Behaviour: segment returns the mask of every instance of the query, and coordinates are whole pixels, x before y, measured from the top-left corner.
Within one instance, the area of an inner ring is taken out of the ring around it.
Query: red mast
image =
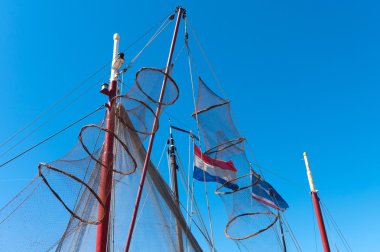
[[[315,188],[314,182],[312,176],[306,152],[304,152],[304,159],[306,167],[307,173],[308,178],[311,192],[312,200],[316,214],[316,216],[320,233],[322,241],[324,252],[330,252],[330,249],[327,235],[325,227],[321,210],[319,202],[320,202],[320,200],[317,193],[318,192]]]
[[[101,93],[102,93],[108,96],[107,110],[106,115],[106,128],[102,159],[101,177],[99,191],[100,200],[104,203],[104,209],[100,204],[98,211],[98,219],[103,219],[102,223],[98,225],[97,229],[96,246],[96,252],[107,252],[108,237],[110,213],[111,192],[112,188],[113,167],[114,153],[113,155],[114,136],[108,132],[114,132],[115,123],[115,119],[112,113],[112,108],[115,102],[113,98],[116,96],[117,90],[117,72],[123,63],[124,61],[124,54],[118,54],[119,40],[120,39],[119,34],[115,33],[114,36],[114,41],[113,56],[109,89],[107,84],[102,85]]]
[[[128,252],[130,247],[131,242],[135,223],[138,210],[141,198],[149,162],[152,149],[155,136],[155,133],[153,133],[150,138],[143,167],[138,191],[133,212],[129,230],[125,247],[125,251]],[[155,113],[156,115],[152,128],[152,133],[158,125],[158,118],[160,114],[161,108],[161,104],[164,96],[167,79],[171,66],[171,63],[174,50],[180,22],[182,16],[185,15],[185,9],[181,7],[177,7],[177,17],[173,35],[170,49],[166,67],[165,71],[165,75],[163,81],[160,94],[157,108]]]

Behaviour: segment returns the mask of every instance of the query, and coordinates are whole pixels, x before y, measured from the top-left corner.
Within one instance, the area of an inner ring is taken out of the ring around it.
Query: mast
[[[103,148],[102,161],[99,195],[101,200],[104,204],[104,209],[100,204],[98,210],[98,219],[104,218],[97,228],[96,245],[96,252],[107,252],[107,247],[109,228],[110,212],[111,192],[112,188],[113,164],[114,156],[113,152],[114,136],[108,132],[114,132],[115,124],[115,119],[112,113],[112,108],[115,102],[113,98],[117,95],[117,73],[124,61],[124,53],[118,53],[120,36],[116,32],[113,37],[114,41],[112,64],[111,68],[110,85],[106,84],[102,85],[101,93],[105,94],[108,98],[106,117],[106,126],[105,139]]]
[[[133,212],[129,230],[126,243],[125,250],[127,252],[129,251],[138,210],[141,198],[145,180],[148,166],[152,149],[155,136],[155,133],[153,133],[150,138],[149,141],[143,167],[138,191]],[[177,35],[180,22],[182,16],[185,15],[185,9],[181,7],[177,7],[177,17],[173,35],[166,67],[165,74],[162,85],[158,103],[155,113],[156,116],[152,128],[152,132],[154,132],[158,125],[158,118],[160,114],[161,110],[161,106],[165,91],[167,81],[167,77],[169,73],[173,54],[176,42]]]
[[[307,172],[308,179],[311,192],[312,200],[314,207],[318,224],[319,229],[322,241],[324,252],[330,252],[330,249],[327,235],[325,227],[321,210],[320,205],[320,200],[317,193],[318,192],[315,188],[314,182],[312,176],[306,152],[304,152],[304,159]]]
[[[287,252],[286,241],[285,243],[285,238],[283,230],[282,221],[280,212],[278,212],[279,222],[280,229],[282,242],[283,248],[283,252]]]
[[[169,146],[168,151],[170,161],[171,177],[171,187],[173,192],[173,196],[176,203],[179,209],[179,197],[178,188],[177,173],[178,167],[176,159],[176,153],[175,155],[176,148],[174,144],[174,140],[172,135],[171,128],[170,129],[170,137],[168,141]],[[176,219],[176,231],[178,242],[178,250],[179,252],[183,252],[183,245],[182,232],[180,228],[179,224]]]

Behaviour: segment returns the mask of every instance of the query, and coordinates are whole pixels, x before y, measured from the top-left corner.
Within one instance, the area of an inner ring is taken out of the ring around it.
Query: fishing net
[[[278,245],[272,241],[276,240],[276,233],[275,224],[278,218],[277,211],[274,211],[252,197],[252,190],[257,188],[261,180],[260,176],[255,176],[254,168],[247,159],[245,152],[244,143],[245,139],[239,134],[232,120],[230,108],[230,102],[222,98],[215,93],[206,85],[202,79],[199,79],[198,92],[198,96],[196,104],[196,110],[193,115],[198,122],[204,142],[205,155],[218,160],[231,161],[237,169],[236,176],[222,184],[218,184],[215,193],[219,195],[224,202],[228,217],[228,221],[225,227],[225,235],[229,238],[238,242],[240,249],[251,251],[275,251],[281,249]],[[231,188],[231,184],[238,185]],[[266,240],[269,242],[262,242]]]
[[[87,125],[79,132],[78,143],[67,155],[57,161],[38,164],[38,176],[0,210],[0,251],[90,251],[95,249],[97,227],[104,219],[101,211],[105,204],[100,196],[100,179],[102,171],[113,172],[112,189],[105,192],[106,197],[111,199],[111,208],[108,243],[108,251],[123,251],[130,223],[146,153],[143,142],[146,137],[157,131],[158,127],[153,128],[154,119],[160,116],[155,113],[157,106],[161,106],[161,112],[166,106],[175,102],[178,97],[178,88],[173,79],[161,70],[154,68],[144,68],[137,72],[135,83],[125,95],[117,96],[109,109],[112,130],[105,129],[103,123]],[[187,225],[179,207],[173,199],[171,190],[153,165],[149,163],[140,209],[138,213],[130,251],[192,251],[202,251]],[[109,167],[103,161],[103,142],[107,134],[113,138],[113,166]],[[167,83],[162,101],[159,105],[161,86],[166,78]]]

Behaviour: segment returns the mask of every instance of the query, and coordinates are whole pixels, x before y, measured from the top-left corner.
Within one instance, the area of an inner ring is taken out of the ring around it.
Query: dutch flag
[[[228,181],[235,179],[237,170],[231,160],[227,162],[222,160],[214,159],[202,153],[200,149],[194,144],[194,169],[193,178],[200,181],[212,182],[216,182],[222,184],[226,183]],[[239,187],[234,181],[224,185],[228,188],[236,191]]]

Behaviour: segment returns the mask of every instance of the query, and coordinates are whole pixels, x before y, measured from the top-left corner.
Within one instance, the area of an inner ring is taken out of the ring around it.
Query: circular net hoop
[[[87,219],[81,217],[74,212],[65,202],[48,181],[44,173],[47,174],[51,172],[56,172],[65,176],[73,180],[78,183],[82,186],[84,186],[86,190],[88,190],[90,194],[94,197],[99,204],[99,208],[100,207],[104,209],[105,207],[104,203],[103,203],[98,195],[87,183],[75,176],[71,174],[45,163],[41,163],[38,165],[38,169],[39,175],[50,190],[53,194],[69,213],[75,218],[81,221],[82,222],[89,224],[94,224],[96,225],[101,223],[102,222],[104,218],[104,214],[101,216],[97,216],[99,217],[95,220]],[[43,170],[45,167],[46,171],[44,172]]]
[[[160,69],[156,68],[141,68],[136,74],[136,84],[139,90],[151,101],[158,104],[165,105],[170,105],[174,103],[178,99],[179,95],[179,89],[177,85],[173,79],[168,75]],[[161,89],[162,85],[166,80],[165,93],[160,103],[160,99]]]
[[[240,240],[244,240],[250,238],[259,234],[267,230],[273,226],[276,222],[278,219],[278,215],[273,213],[274,212],[267,211],[269,212],[256,212],[246,213],[240,214],[230,219],[226,225],[224,232],[225,232],[226,237],[230,238],[230,239],[239,241]],[[254,217],[257,216],[272,216],[274,217],[273,221],[270,221],[268,225],[263,227],[256,231],[247,235],[238,237],[230,235],[229,232],[230,227],[232,224],[240,219],[247,217]]]
[[[260,177],[254,177],[257,179],[254,181],[249,185],[241,187],[235,190],[232,190],[226,186],[234,182],[237,182],[242,179],[254,175],[253,171],[252,173],[251,171],[250,173],[243,175],[231,180],[227,181],[221,185],[216,188],[215,193],[215,194],[219,195],[223,195],[232,194],[246,189],[251,188],[257,184],[260,180]],[[224,189],[228,189],[228,191],[221,191]]]
[[[223,143],[219,144],[216,146],[211,148],[205,152],[206,155],[210,155],[227,149],[243,142],[244,140],[245,142],[245,138],[241,138],[241,137],[239,138],[230,140]]]
[[[127,102],[123,102],[124,108],[123,112],[120,106],[117,106],[115,116],[119,119],[121,123],[129,129],[143,135],[152,135],[158,130],[159,126],[159,121],[156,114],[150,106],[142,100],[125,95],[121,95],[114,97],[114,100],[122,100],[126,98]],[[146,121],[144,118],[137,116],[133,116],[135,111],[139,111],[140,112],[135,114],[144,114],[144,117],[152,116],[153,120],[157,119],[157,123],[155,128],[150,132]],[[125,117],[121,116],[124,114],[122,113],[126,111],[132,113],[128,113],[130,120],[127,121]],[[147,111],[149,115],[147,115],[145,111]],[[135,105],[131,105],[131,103],[134,104]]]
[[[98,158],[94,156],[92,152],[90,151],[89,150],[83,141],[83,137],[82,136],[86,129],[91,128],[96,128],[102,131],[104,131],[112,135],[120,144],[128,155],[130,159],[133,163],[133,168],[127,172],[124,172],[120,169],[112,169],[112,171],[123,175],[128,175],[134,173],[137,167],[137,165],[136,161],[129,150],[127,145],[113,132],[107,129],[94,124],[90,124],[83,127],[82,128],[80,132],[78,137],[81,144],[83,148],[87,153],[91,159],[92,159],[103,167],[108,169],[107,165],[102,163]]]

